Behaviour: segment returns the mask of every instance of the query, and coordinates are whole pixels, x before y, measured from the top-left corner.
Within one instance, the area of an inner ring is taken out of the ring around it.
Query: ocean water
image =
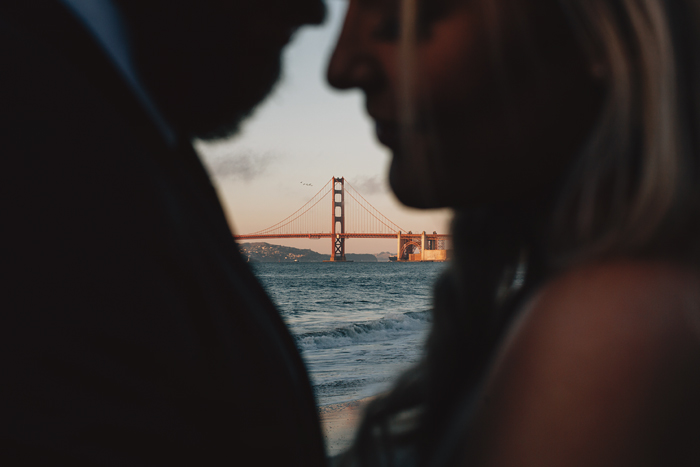
[[[396,375],[419,359],[430,323],[433,283],[445,267],[445,263],[251,263],[252,269],[272,298],[292,332],[306,362],[319,406],[356,400],[380,393],[388,388]]]

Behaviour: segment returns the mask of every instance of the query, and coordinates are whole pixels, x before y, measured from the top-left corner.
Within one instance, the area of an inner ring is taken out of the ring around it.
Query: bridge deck
[[[284,234],[262,235],[234,235],[235,240],[269,239],[292,238],[318,239],[325,238],[342,238],[346,239],[351,238],[395,239],[399,235],[396,233],[392,234],[378,233],[339,233],[335,235],[329,233],[307,234]],[[449,234],[426,234],[427,239],[433,240],[449,238]],[[423,234],[407,233],[401,233],[402,238],[420,239]]]

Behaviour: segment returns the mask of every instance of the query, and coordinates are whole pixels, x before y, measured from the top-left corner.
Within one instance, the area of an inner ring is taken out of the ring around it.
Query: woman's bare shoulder
[[[543,286],[526,306],[519,324],[536,333],[541,339],[547,333],[556,331],[556,335],[568,340],[574,338],[597,338],[589,345],[606,338],[621,339],[628,344],[640,343],[644,346],[658,344],[667,338],[684,336],[691,340],[700,340],[700,272],[670,263],[645,261],[620,260],[593,264],[572,269],[556,277]]]
[[[700,436],[700,306],[700,274],[671,264],[637,261],[616,261],[580,267],[564,273],[547,283],[526,306],[504,343],[490,373],[476,420],[475,434],[468,456],[473,465],[672,465],[683,465],[690,455],[696,463],[700,456],[689,452],[687,438]]]

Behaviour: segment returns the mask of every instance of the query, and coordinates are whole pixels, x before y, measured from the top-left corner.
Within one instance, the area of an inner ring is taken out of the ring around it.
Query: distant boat
[[[393,262],[397,261],[397,256],[389,256],[388,259],[389,262]]]

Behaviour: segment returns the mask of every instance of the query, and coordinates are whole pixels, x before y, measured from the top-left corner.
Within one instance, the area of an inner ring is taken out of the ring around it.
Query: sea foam
[[[402,334],[413,333],[425,330],[431,321],[431,315],[429,311],[420,312],[390,313],[377,320],[355,323],[351,323],[327,330],[300,334],[296,336],[297,345],[303,350],[324,349],[329,349],[349,346],[354,344],[379,342],[394,339]]]

